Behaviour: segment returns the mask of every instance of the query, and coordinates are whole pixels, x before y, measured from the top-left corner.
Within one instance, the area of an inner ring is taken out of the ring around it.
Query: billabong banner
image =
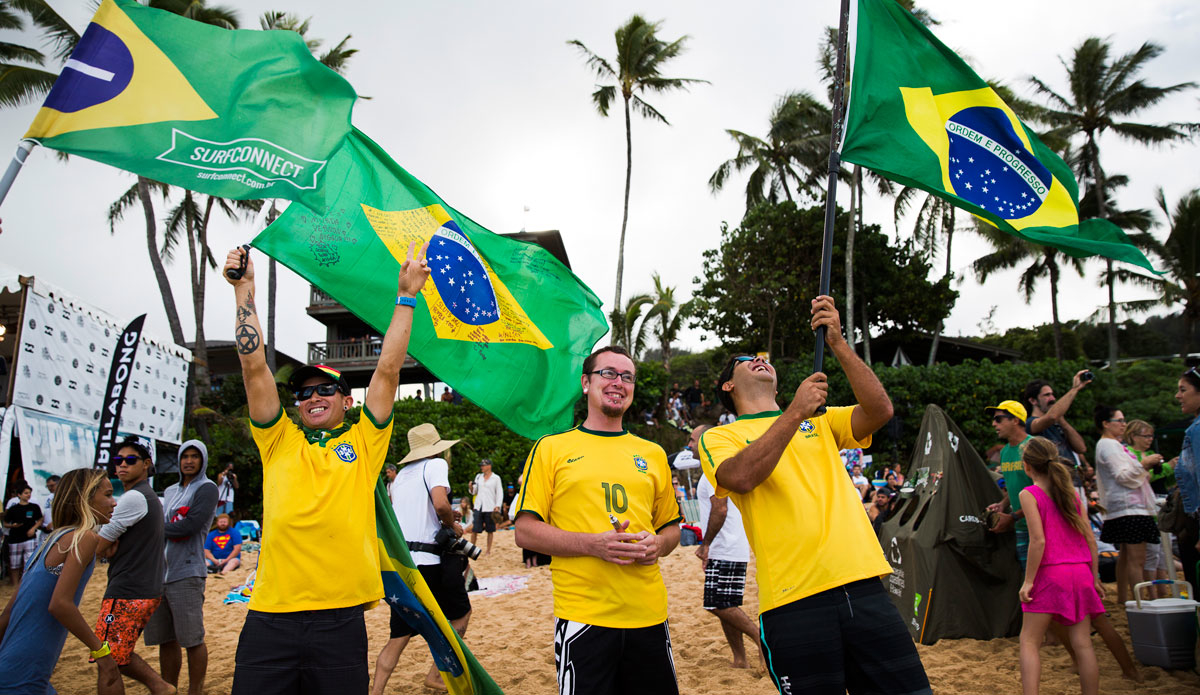
[[[409,353],[440,379],[489,412],[518,434],[532,438],[571,427],[583,361],[608,328],[596,295],[543,247],[494,234],[448,205],[420,181],[396,164],[379,146],[355,128],[328,167],[328,186],[336,193],[325,216],[295,204],[253,241],[254,246],[288,266],[383,334],[393,315],[398,272],[411,243],[429,243],[428,260],[432,275],[417,300]],[[330,357],[336,358],[337,345],[329,345]]]
[[[121,412],[124,406],[129,381],[134,371],[135,359],[146,314],[142,314],[131,321],[119,337],[114,351],[102,408],[93,467],[106,469],[111,477],[115,477],[115,470],[111,461],[111,450],[115,443],[121,416]]]
[[[282,198],[299,201],[314,209],[324,210],[323,179],[328,160],[350,129],[350,115],[356,96],[353,86],[314,58],[302,38],[293,31],[226,30],[125,0],[104,0],[61,72],[25,137],[45,146],[105,163],[158,181],[229,199]]]
[[[859,0],[852,92],[841,159],[864,166],[894,180],[932,193],[1013,235],[1081,258],[1098,255],[1154,270],[1151,264],[1116,225],[1104,219],[1079,220],[1077,182],[1067,165],[1026,127],[991,87],[895,0]]]

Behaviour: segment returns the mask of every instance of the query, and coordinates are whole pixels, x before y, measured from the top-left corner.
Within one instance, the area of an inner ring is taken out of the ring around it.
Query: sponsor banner
[[[13,404],[93,427],[99,426],[113,357],[123,329],[108,316],[65,298],[59,293],[41,294],[29,288],[13,373]],[[133,361],[119,426],[121,431],[177,444],[181,442],[190,355],[180,348],[143,337]]]
[[[104,401],[101,413],[96,451],[93,466],[106,469],[111,477],[116,477],[115,469],[111,461],[111,448],[116,441],[117,427],[124,405],[146,315],[142,314],[129,323],[120,336],[115,347],[110,369],[109,379],[104,392]]]

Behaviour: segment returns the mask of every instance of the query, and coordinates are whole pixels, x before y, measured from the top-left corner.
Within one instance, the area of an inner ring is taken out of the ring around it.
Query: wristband
[[[415,298],[411,297],[401,296],[397,296],[396,301],[396,306],[406,306],[410,307],[415,308],[417,303]]]
[[[110,655],[111,651],[108,641],[104,641],[98,650],[90,651],[90,656],[92,660],[97,660]]]

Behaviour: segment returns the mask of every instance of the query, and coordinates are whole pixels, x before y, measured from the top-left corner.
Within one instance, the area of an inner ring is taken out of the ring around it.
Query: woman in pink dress
[[[1083,513],[1084,506],[1073,489],[1069,471],[1061,461],[1055,444],[1042,437],[1035,437],[1026,444],[1022,456],[1025,470],[1034,483],[1020,492],[1020,499],[1028,524],[1030,537],[1026,578],[1020,590],[1024,618],[1020,635],[1020,659],[1022,686],[1025,695],[1037,695],[1040,681],[1040,647],[1051,620],[1067,626],[1068,636],[1074,651],[1083,695],[1098,694],[1098,668],[1090,637],[1092,617],[1104,613],[1102,601],[1103,590],[1098,574],[1098,558],[1095,538]]]

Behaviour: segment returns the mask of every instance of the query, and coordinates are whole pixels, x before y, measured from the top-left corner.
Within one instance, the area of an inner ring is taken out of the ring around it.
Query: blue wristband
[[[411,297],[401,296],[396,297],[396,306],[406,306],[415,308],[417,303],[415,298]]]

